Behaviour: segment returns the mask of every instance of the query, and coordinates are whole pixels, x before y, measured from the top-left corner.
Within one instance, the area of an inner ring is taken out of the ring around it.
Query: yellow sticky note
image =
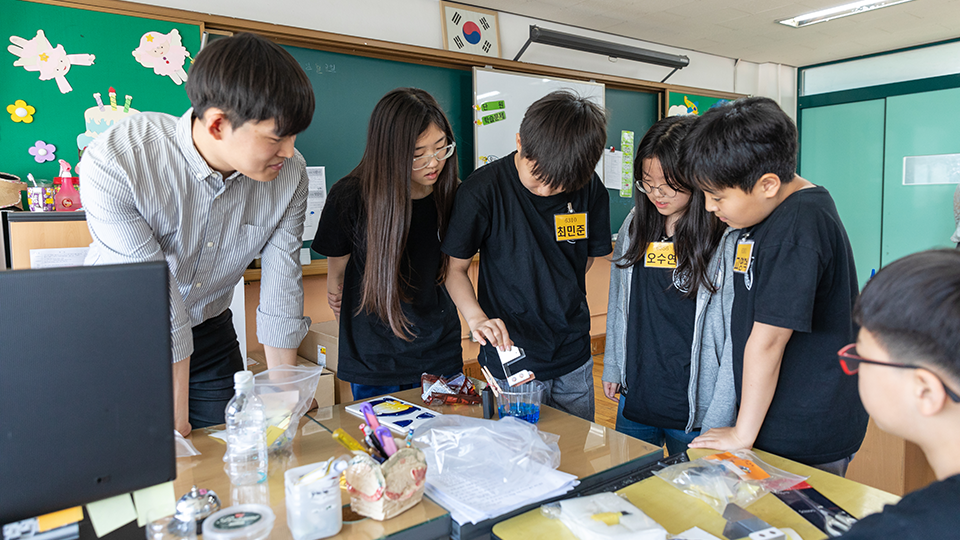
[[[273,444],[274,441],[285,432],[285,429],[275,426],[269,426],[266,431],[266,443],[268,447]]]
[[[44,532],[61,527],[68,524],[76,523],[82,521],[83,517],[82,507],[79,506],[44,515],[37,518],[39,532]]]
[[[130,494],[123,494],[85,505],[96,535],[100,538],[138,518]]]
[[[163,517],[172,515],[176,513],[176,498],[172,481],[136,491],[133,494],[133,500],[136,507],[137,514],[138,526],[142,527],[152,519],[156,519]]]

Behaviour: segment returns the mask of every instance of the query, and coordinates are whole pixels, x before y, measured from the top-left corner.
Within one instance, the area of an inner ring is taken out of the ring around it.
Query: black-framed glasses
[[[665,183],[655,187],[650,184],[646,181],[635,181],[636,187],[642,192],[651,196],[655,191],[659,191],[662,196],[666,198],[673,198],[677,195],[677,191]]]
[[[837,352],[842,370],[848,375],[853,375],[857,373],[861,363],[871,364],[890,367],[908,369],[925,369],[936,377],[944,387],[945,392],[953,402],[960,403],[960,395],[950,389],[940,376],[923,366],[888,362],[884,362],[866,359],[856,354],[855,344],[849,344]]]
[[[413,158],[413,170],[415,171],[427,168],[434,159],[441,162],[449,158],[453,153],[457,144],[454,142],[433,153]]]

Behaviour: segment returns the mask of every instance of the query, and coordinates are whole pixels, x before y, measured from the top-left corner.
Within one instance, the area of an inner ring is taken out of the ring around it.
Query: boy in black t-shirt
[[[885,507],[884,512],[863,518],[843,537],[851,539],[902,538],[930,539],[955,538],[960,530],[960,430],[960,269],[960,252],[953,250],[936,250],[913,254],[894,262],[880,270],[866,285],[855,307],[854,318],[861,328],[856,342],[840,351],[840,364],[847,374],[859,373],[859,392],[864,405],[880,428],[915,443],[921,447],[938,480],[930,486],[905,496],[897,505]]]
[[[592,170],[601,157],[606,137],[606,118],[599,106],[568,92],[553,92],[531,105],[521,123],[516,152],[475,171],[459,188],[442,250],[451,257],[445,286],[482,347],[478,360],[500,378],[505,376],[496,348],[505,350],[515,344],[523,349],[527,357],[511,365],[511,372],[526,368],[547,385],[543,403],[592,421],[594,410],[589,311],[586,303],[585,274],[595,258],[612,252],[607,191]],[[474,294],[472,283],[467,273],[471,259],[480,250],[478,294]]]
[[[791,119],[769,98],[746,98],[708,110],[683,142],[686,173],[705,191],[706,209],[734,228],[741,229],[734,266],[735,297],[731,317],[735,381],[739,405],[738,418],[734,427],[713,429],[694,440],[689,447],[727,450],[754,447],[841,475],[862,442],[868,418],[858,398],[856,380],[844,376],[835,358],[838,349],[853,339],[855,331],[850,315],[858,292],[852,249],[829,192],[796,175],[797,131]]]

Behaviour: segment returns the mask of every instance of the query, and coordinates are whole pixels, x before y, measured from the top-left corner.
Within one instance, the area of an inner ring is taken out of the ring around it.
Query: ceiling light
[[[779,23],[796,28],[804,27],[814,24],[828,21],[839,18],[866,12],[907,2],[913,0],[864,0],[801,15],[790,19],[778,21]]]

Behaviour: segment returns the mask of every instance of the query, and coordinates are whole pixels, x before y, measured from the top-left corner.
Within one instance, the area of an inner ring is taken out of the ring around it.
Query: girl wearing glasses
[[[312,248],[328,258],[327,298],[340,323],[338,378],[350,382],[355,400],[417,387],[422,373],[449,375],[462,371],[461,330],[457,311],[444,286],[448,257],[440,252],[440,243],[447,227],[458,179],[455,141],[449,121],[435,99],[424,90],[403,87],[387,93],[375,107],[369,122],[366,148],[358,167],[331,187]]]
[[[658,446],[666,445],[670,454],[682,451],[699,433],[706,407],[697,412],[696,377],[704,375],[691,370],[691,351],[698,309],[698,290],[707,298],[717,290],[708,271],[712,256],[724,232],[720,222],[704,210],[704,193],[683,178],[680,169],[681,142],[696,120],[696,116],[667,117],[650,128],[638,146],[634,207],[619,230],[611,272],[607,327],[607,343],[602,380],[605,396],[619,403],[617,430]],[[724,416],[733,417],[732,397]],[[729,395],[733,391],[731,373]]]

